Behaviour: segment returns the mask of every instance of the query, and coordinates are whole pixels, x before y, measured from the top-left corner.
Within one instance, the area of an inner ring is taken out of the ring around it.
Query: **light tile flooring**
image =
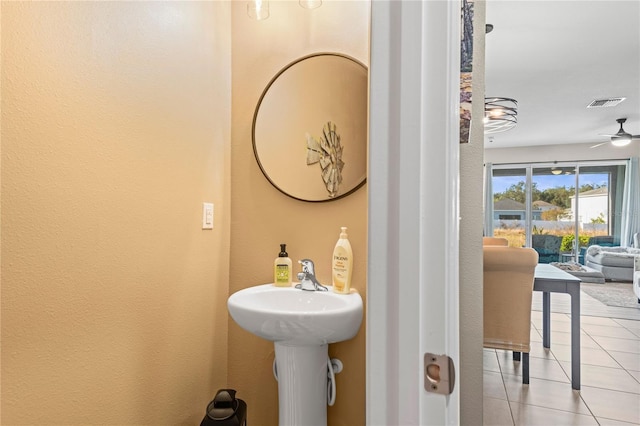
[[[541,293],[534,292],[532,319],[530,365],[530,385],[522,385],[520,362],[513,362],[511,352],[484,349],[484,425],[601,425],[605,426],[640,425],[640,304],[635,308],[617,308],[609,307],[581,291],[581,391],[572,390],[570,383],[571,370],[570,323],[570,297],[563,294],[551,294],[552,307],[551,322],[551,349],[545,349],[542,345],[542,310]]]

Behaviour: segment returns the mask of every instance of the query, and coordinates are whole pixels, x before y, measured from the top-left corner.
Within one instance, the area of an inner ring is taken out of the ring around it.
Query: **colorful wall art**
[[[460,75],[460,143],[468,143],[471,124],[472,84],[473,37],[473,0],[462,0],[461,21],[461,52]]]

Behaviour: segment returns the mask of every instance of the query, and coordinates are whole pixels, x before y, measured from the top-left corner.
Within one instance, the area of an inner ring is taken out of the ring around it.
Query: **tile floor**
[[[618,308],[608,307],[585,293],[581,292],[581,391],[572,390],[570,383],[571,370],[570,323],[570,297],[563,294],[552,294],[551,334],[551,349],[545,349],[542,345],[541,293],[534,292],[532,317],[530,367],[530,385],[522,385],[520,363],[512,360],[511,352],[484,349],[484,425],[598,425],[607,426],[640,425],[640,308]]]

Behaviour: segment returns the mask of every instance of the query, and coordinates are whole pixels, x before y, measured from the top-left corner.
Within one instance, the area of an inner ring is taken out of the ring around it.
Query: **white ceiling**
[[[610,1],[554,1],[486,0],[486,23],[494,25],[494,30],[486,36],[486,97],[498,96],[514,98],[518,101],[518,123],[515,128],[502,133],[485,136],[485,148],[494,148],[581,143],[598,143],[611,140],[599,134],[612,134],[620,130],[616,118],[628,118],[623,128],[629,133],[640,135],[640,0]],[[586,109],[592,100],[610,97],[626,97],[625,101],[614,107]]]

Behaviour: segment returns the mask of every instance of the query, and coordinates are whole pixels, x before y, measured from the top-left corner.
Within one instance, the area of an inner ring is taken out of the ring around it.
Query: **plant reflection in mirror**
[[[321,175],[330,198],[338,196],[339,186],[342,182],[342,170],[345,164],[342,159],[343,148],[341,144],[340,137],[336,130],[336,125],[329,122],[323,127],[322,135],[319,140],[306,133],[307,143],[307,165],[319,163],[321,168]]]

